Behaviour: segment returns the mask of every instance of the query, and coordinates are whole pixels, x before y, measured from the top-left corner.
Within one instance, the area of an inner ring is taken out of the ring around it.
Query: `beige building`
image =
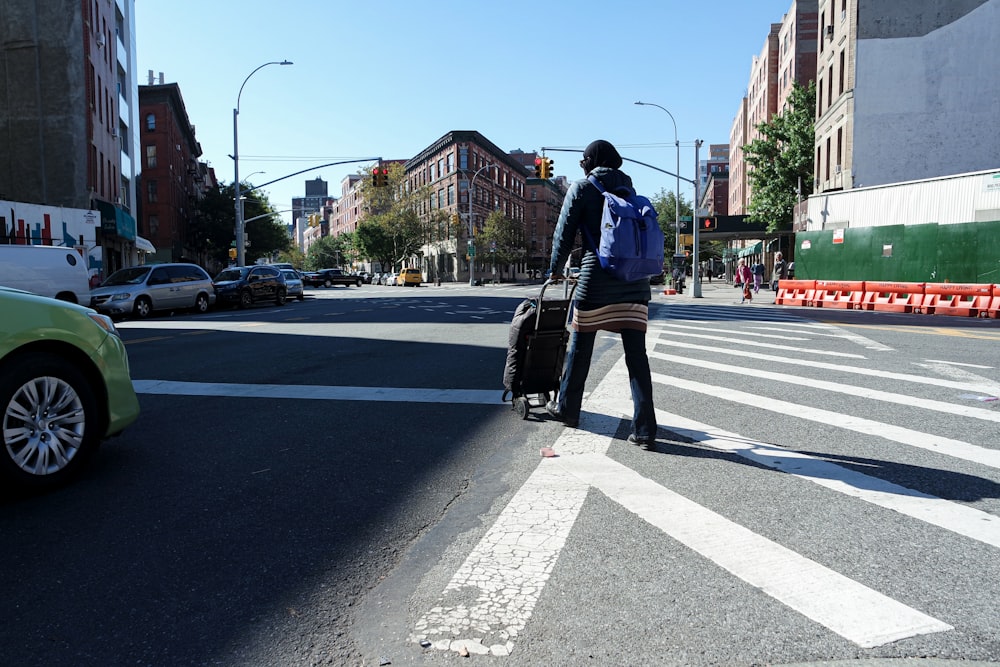
[[[913,0],[904,4],[888,0],[819,0],[820,47],[818,54],[814,193],[908,182],[993,169],[1000,165],[1000,134],[996,130],[996,109],[1000,107],[1000,80],[989,56],[1000,42],[1000,0],[968,0],[946,3],[930,0]]]

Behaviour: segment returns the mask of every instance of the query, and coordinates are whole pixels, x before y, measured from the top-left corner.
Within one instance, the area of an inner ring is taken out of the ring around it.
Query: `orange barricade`
[[[927,283],[924,289],[925,293],[921,305],[921,311],[928,314],[967,316],[976,317],[982,304],[980,297],[992,297],[994,285],[988,284],[934,283]]]
[[[814,296],[813,305],[820,307],[828,307],[852,309],[860,308],[866,284],[862,281],[816,281],[816,290]]]
[[[860,307],[866,310],[874,310],[886,312],[897,312],[901,313],[920,312],[925,291],[925,283],[907,283],[867,281],[864,284],[864,296]]]
[[[812,305],[815,296],[816,280],[780,280],[778,286],[778,291],[775,303],[781,305],[800,306],[807,305]]]
[[[979,317],[985,317],[1000,318],[1000,284],[995,284],[991,286],[991,294],[988,296],[981,295],[976,297],[976,306]]]

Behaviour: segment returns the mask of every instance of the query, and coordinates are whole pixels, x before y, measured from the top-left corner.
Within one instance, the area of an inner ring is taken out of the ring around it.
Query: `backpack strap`
[[[594,185],[602,194],[607,192],[606,190],[600,182],[595,176],[591,174],[592,175],[588,175],[588,181]]]

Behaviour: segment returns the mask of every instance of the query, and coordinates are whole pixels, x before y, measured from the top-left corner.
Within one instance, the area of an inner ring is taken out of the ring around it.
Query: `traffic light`
[[[544,179],[548,179],[552,177],[552,170],[553,160],[549,158],[541,158],[540,172],[539,176]]]
[[[543,165],[544,161],[543,158],[536,157],[534,161],[534,174],[536,178],[542,178]]]
[[[717,218],[713,216],[707,216],[699,218],[699,227],[700,231],[713,231],[717,229]]]
[[[377,166],[372,169],[373,187],[383,187],[388,185],[388,168],[383,166]]]
[[[235,260],[237,257],[237,249],[235,248],[230,248],[228,252],[230,260]]]

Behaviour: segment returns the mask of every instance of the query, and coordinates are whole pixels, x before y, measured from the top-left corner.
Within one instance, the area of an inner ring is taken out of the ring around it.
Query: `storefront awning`
[[[137,235],[135,238],[135,244],[137,249],[144,252],[149,253],[155,253],[156,250],[152,243],[146,239],[142,237]]]
[[[745,257],[750,255],[761,254],[763,246],[763,242],[760,241],[750,246],[746,247],[742,249],[738,252],[738,257]]]

